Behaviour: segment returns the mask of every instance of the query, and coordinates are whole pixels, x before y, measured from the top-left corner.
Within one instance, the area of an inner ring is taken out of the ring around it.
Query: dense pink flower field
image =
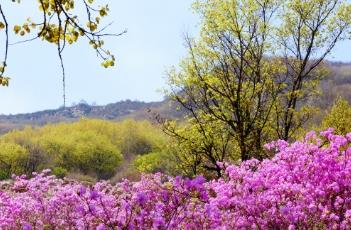
[[[351,134],[344,136],[333,135],[330,129],[319,136],[310,132],[303,141],[290,144],[283,141],[267,144],[267,148],[278,151],[274,158],[260,162],[253,160],[245,162],[238,166],[231,165],[223,166],[227,174],[222,179],[206,182],[204,178],[198,177],[192,180],[179,177],[173,178],[159,174],[143,176],[142,180],[134,183],[127,181],[114,185],[104,182],[87,187],[77,182],[61,180],[49,175],[47,171],[37,174],[33,178],[15,177],[12,182],[0,182],[0,229],[152,229],[302,229],[351,229]]]

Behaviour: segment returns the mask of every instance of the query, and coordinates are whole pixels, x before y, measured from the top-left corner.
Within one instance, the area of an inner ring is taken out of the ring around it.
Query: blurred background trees
[[[171,172],[171,166],[175,161],[168,159],[167,148],[167,137],[162,134],[160,130],[149,122],[143,121],[126,120],[119,122],[112,122],[100,120],[82,119],[80,121],[72,123],[62,123],[49,125],[42,127],[28,127],[20,131],[12,131],[0,138],[0,174],[2,178],[8,178],[14,173],[31,175],[32,172],[39,171],[50,167],[58,176],[75,176],[83,175],[98,179],[110,179],[123,169],[125,171],[123,175],[127,177],[137,178],[139,172],[153,172],[158,170]]]

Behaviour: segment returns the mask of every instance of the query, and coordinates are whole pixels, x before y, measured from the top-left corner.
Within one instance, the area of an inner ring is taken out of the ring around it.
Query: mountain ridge
[[[68,107],[55,109],[44,110],[31,113],[25,113],[5,115],[0,115],[0,134],[3,134],[11,130],[23,128],[28,125],[41,126],[49,123],[68,122],[76,121],[83,117],[100,119],[111,120],[121,120],[127,118],[131,118],[137,120],[153,120],[153,114],[159,114],[171,118],[178,118],[182,116],[183,112],[176,109],[174,104],[170,100],[166,99],[165,100],[156,102],[145,102],[128,100],[120,101],[103,105],[90,105],[86,103],[80,103],[76,105]]]
[[[119,120],[129,118],[140,120],[147,120],[154,121],[154,115],[159,114],[164,117],[169,118],[183,118],[186,111],[177,109],[177,105],[167,98],[162,101],[152,102],[148,102],[125,100],[104,105],[90,105],[84,102],[70,107],[46,110],[30,113],[24,113],[12,115],[0,115],[0,135],[14,129],[20,129],[27,125],[44,125],[49,123],[66,122],[76,121],[82,117],[103,119],[110,120]],[[345,98],[351,105],[351,63],[335,62],[325,62],[330,71],[329,76],[322,80],[319,87],[322,94],[314,103],[323,111],[327,111],[331,106],[337,97]]]

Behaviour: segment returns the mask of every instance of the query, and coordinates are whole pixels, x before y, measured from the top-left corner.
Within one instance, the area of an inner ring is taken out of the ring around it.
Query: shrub
[[[95,119],[87,119],[83,118],[79,121],[71,123],[63,123],[46,125],[42,127],[27,127],[23,130],[10,132],[0,138],[0,143],[11,143],[23,148],[28,155],[25,164],[18,165],[14,163],[12,167],[5,167],[0,161],[0,170],[7,170],[1,178],[7,178],[13,173],[30,175],[35,171],[40,171],[46,168],[54,169],[55,167],[64,168],[70,173],[74,173],[83,174],[100,179],[110,179],[120,170],[126,168],[131,162],[137,154],[146,154],[150,152],[157,152],[163,150],[166,142],[165,136],[154,126],[150,122],[142,121],[127,120],[119,122],[114,122]]]
[[[335,131],[335,133],[340,135],[344,135],[349,132],[351,132],[351,108],[347,100],[340,98],[338,98],[335,102],[333,106],[326,116],[324,118],[322,122],[322,128],[324,129],[330,127],[334,127]]]
[[[68,170],[62,167],[54,167],[52,170],[53,176],[54,174],[57,178],[61,178],[61,179],[65,177],[66,175],[67,177],[68,171]]]
[[[0,179],[6,179],[10,178],[12,173],[15,173],[20,174],[25,173],[25,167],[28,161],[28,153],[25,148],[24,148],[17,144],[13,143],[4,143],[0,142]]]
[[[163,152],[153,152],[151,153],[137,156],[135,160],[134,161],[134,165],[138,170],[139,172],[144,173],[155,173],[159,172],[168,174],[168,175],[172,174],[173,175],[176,171],[176,163],[174,158],[171,153]]]

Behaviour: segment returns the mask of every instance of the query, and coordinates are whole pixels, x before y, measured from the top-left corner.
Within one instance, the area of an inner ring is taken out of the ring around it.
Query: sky
[[[199,19],[191,10],[192,0],[98,0],[98,2],[108,2],[111,12],[106,22],[114,21],[109,31],[117,33],[127,29],[127,33],[120,37],[106,39],[106,45],[115,55],[117,59],[116,67],[107,69],[100,66],[100,61],[96,56],[93,50],[84,41],[67,48],[64,52],[64,59],[66,71],[66,82],[67,105],[83,100],[101,105],[127,99],[143,101],[158,101],[164,99],[160,89],[166,87],[166,71],[172,66],[178,64],[182,57],[186,55],[183,36],[186,32],[193,36],[197,35]],[[11,114],[32,112],[47,109],[54,109],[59,107],[63,104],[61,71],[55,46],[41,41],[10,46],[7,75],[11,77],[10,87],[6,88],[0,88],[0,114]],[[27,0],[18,5],[9,2],[4,5],[8,19],[13,23],[23,21],[29,16],[35,19],[37,15],[36,0]],[[351,42],[345,42],[338,45],[328,59],[336,61],[351,61]],[[11,38],[14,42],[18,37]]]
[[[95,53],[88,44],[84,41],[67,48],[64,52],[64,59],[66,71],[66,82],[67,105],[83,100],[101,105],[127,99],[143,101],[158,101],[164,99],[160,89],[165,87],[166,71],[173,65],[177,65],[186,52],[184,45],[184,32],[196,35],[198,19],[191,9],[192,0],[123,0],[99,0],[109,4],[110,14],[105,23],[114,22],[108,31],[117,33],[127,29],[127,33],[119,37],[106,39],[106,45],[116,56],[116,66],[108,69],[101,67],[100,62]],[[21,44],[10,47],[7,74],[11,79],[9,88],[0,88],[0,114],[10,114],[32,112],[47,109],[55,109],[63,104],[61,71],[55,45],[40,41],[36,41],[29,43]],[[8,21],[12,22],[12,27],[15,22],[24,21],[29,16],[35,19],[37,12],[36,0],[22,1],[21,5],[5,4]],[[20,38],[14,36],[11,38],[14,42]]]

